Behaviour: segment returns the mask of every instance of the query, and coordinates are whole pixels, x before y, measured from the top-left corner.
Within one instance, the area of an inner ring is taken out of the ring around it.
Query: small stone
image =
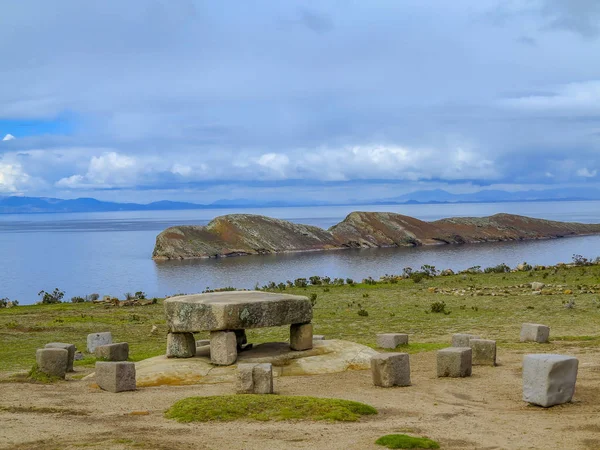
[[[78,360],[77,361],[85,359],[83,353],[78,351],[79,352],[75,352],[74,356],[74,360]]]
[[[96,362],[95,371],[96,369],[95,376],[96,383],[101,389],[115,393],[125,391],[131,391],[136,390],[136,378],[135,363],[131,362],[119,361],[121,362]]]
[[[437,351],[437,377],[467,377],[471,375],[472,371],[472,351],[470,347],[451,347]]]
[[[45,348],[36,350],[36,361],[38,368],[41,372],[50,376],[56,377],[64,379],[68,364],[69,355],[68,350],[61,348]]]
[[[290,348],[296,351],[300,351],[312,349],[313,343],[312,323],[306,323],[304,324],[292,324],[290,328]]]
[[[63,343],[59,343],[55,342],[56,343],[49,343],[45,345],[45,348],[60,348],[64,349],[68,351],[67,372],[74,372],[73,364],[75,355],[76,348],[74,344]]]
[[[578,360],[573,357],[563,355],[549,354],[532,354],[524,356],[523,363],[523,400],[529,403],[535,404],[544,407],[548,407],[559,404],[567,403],[571,401],[574,394],[578,368]]]
[[[87,336],[87,351],[90,353],[94,353],[96,347],[100,345],[106,345],[112,343],[112,336],[111,332],[102,332],[98,333],[92,333]]]
[[[212,363],[218,365],[230,365],[236,362],[237,356],[237,342],[235,332],[231,331],[212,331],[210,334],[210,355]]]
[[[196,347],[210,346],[210,340],[206,339],[202,339],[204,340],[196,340]]]
[[[521,342],[530,342],[547,343],[549,339],[550,328],[545,325],[529,323],[524,323],[521,328],[520,339]]]
[[[158,327],[156,325],[152,325],[152,327],[150,333],[152,335],[156,334],[158,331]]]
[[[408,386],[411,384],[409,355],[406,353],[383,353],[371,357],[371,371],[374,386],[386,387],[399,386]]]
[[[470,347],[472,350],[472,365],[485,365],[496,366],[496,341],[492,340],[480,339],[475,339],[471,338],[469,342]]]
[[[377,346],[380,348],[391,349],[395,349],[400,345],[404,345],[408,344],[408,334],[396,333],[385,333],[383,334],[377,334]]]
[[[471,339],[480,339],[480,337],[476,335],[470,334],[458,333],[452,335],[452,347],[469,347],[470,338]]]
[[[253,372],[254,394],[273,394],[273,380],[272,363],[261,363],[254,365]]]
[[[126,361],[129,357],[129,348],[128,343],[114,343],[116,344],[111,344],[99,346],[96,347],[95,351],[95,355],[97,358],[104,359],[108,361]]]
[[[167,333],[167,352],[166,354],[167,358],[187,358],[195,356],[196,352],[196,345],[193,333]]]
[[[325,336],[323,335],[313,335],[313,341],[318,340],[325,340]]]

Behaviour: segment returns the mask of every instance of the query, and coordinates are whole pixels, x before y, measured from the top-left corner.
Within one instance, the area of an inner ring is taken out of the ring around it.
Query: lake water
[[[187,224],[205,224],[216,216],[237,212],[261,214],[326,228],[342,220],[350,211],[392,211],[426,220],[457,216],[483,216],[503,212],[554,220],[600,223],[600,202],[584,202],[505,203],[483,204],[315,207],[213,210],[10,215],[0,215],[0,296],[19,300],[21,304],[35,303],[40,290],[51,290],[57,287],[65,291],[65,298],[93,293],[122,297],[127,292],[144,291],[150,296],[163,296],[180,292],[193,293],[206,289],[228,286],[249,288],[272,281],[278,282],[316,275],[349,278],[360,280],[368,276],[378,277],[385,274],[399,274],[407,266],[417,268],[424,264],[431,264],[439,268],[463,269],[476,265],[484,267],[504,263],[514,266],[523,261],[544,265],[570,261],[573,254],[595,257],[600,255],[600,235],[551,240],[412,248],[348,250],[230,258],[205,260],[154,262],[151,257],[156,235],[168,226]]]

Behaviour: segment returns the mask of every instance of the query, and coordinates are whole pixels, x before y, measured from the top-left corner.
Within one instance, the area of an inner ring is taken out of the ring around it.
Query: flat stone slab
[[[309,323],[312,319],[312,305],[307,297],[302,296],[254,291],[231,291],[225,292],[179,296],[166,299],[164,304],[167,326],[170,332],[190,332],[231,330],[270,327],[285,325]]]
[[[272,363],[273,377],[286,376],[313,375],[343,372],[349,370],[369,370],[371,357],[379,353],[365,345],[343,340],[327,340],[325,341],[314,341],[312,349],[304,351],[292,351],[288,343],[282,342],[261,344],[239,353],[237,363],[229,366],[215,366],[211,364],[209,347],[199,348],[195,357],[183,359],[169,358],[163,355],[147,359],[136,363],[136,374],[138,387],[174,385],[208,384],[226,382],[236,382],[238,373],[237,364],[248,363]],[[93,379],[92,374],[84,379]]]

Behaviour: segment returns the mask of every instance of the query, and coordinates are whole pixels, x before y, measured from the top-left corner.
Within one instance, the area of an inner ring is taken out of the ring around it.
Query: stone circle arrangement
[[[325,340],[325,335],[313,335],[311,303],[307,297],[256,291],[230,291],[225,292],[180,296],[166,299],[164,305],[168,330],[166,356],[170,358],[190,358],[196,356],[196,348],[209,347],[211,363],[217,366],[234,365],[239,352],[252,347],[247,342],[245,329],[290,325],[290,350],[297,351],[312,349],[314,340]],[[578,359],[571,356],[541,353],[525,355],[523,359],[523,400],[530,404],[548,407],[571,402],[574,395],[578,369]],[[100,332],[87,335],[87,351],[102,360],[96,362],[95,381],[102,390],[114,393],[136,390],[136,364],[129,361],[129,344],[124,342],[113,343],[111,332]],[[497,366],[496,341],[471,334],[457,333],[452,336],[451,346],[437,351],[436,358],[437,377],[464,378],[472,375],[473,366]],[[371,373],[373,385],[384,388],[411,386],[410,355],[402,352],[381,352],[371,357]],[[53,342],[36,351],[36,360],[39,371],[64,380],[67,372],[72,372],[76,351],[75,344]],[[241,363],[237,365],[236,392],[240,394],[274,394],[272,363]],[[519,341],[543,344],[549,342],[550,328],[543,324],[523,323]],[[387,350],[395,350],[409,344],[409,335],[405,333],[383,333],[376,336],[377,347]],[[210,339],[196,341],[193,332],[210,332]]]

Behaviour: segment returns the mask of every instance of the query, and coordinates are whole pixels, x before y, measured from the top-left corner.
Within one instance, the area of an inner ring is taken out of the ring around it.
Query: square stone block
[[[116,343],[112,344],[97,346],[94,353],[97,358],[104,359],[108,361],[127,361],[129,354],[129,348],[128,343]]]
[[[470,347],[472,350],[472,365],[485,365],[496,366],[496,341],[492,340],[480,339],[475,339],[471,338],[470,341]]]
[[[273,380],[272,363],[243,363],[238,365],[237,393],[242,394],[273,394]]]
[[[166,354],[167,358],[187,358],[195,356],[196,352],[196,344],[193,333],[184,333],[167,333],[167,352]]]
[[[136,390],[136,376],[135,363],[131,362],[119,361],[121,362],[96,362],[95,371],[95,377],[96,383],[101,389],[115,393],[125,391],[131,391]]]
[[[469,343],[471,339],[480,339],[480,337],[476,335],[470,334],[458,333],[452,335],[452,342],[451,346],[454,347],[470,347]]]
[[[376,342],[378,347],[388,349],[394,349],[400,345],[404,345],[408,344],[408,334],[396,333],[385,333],[383,334],[377,334]]]
[[[312,349],[313,345],[313,328],[312,323],[307,323],[303,324],[292,324],[290,328],[290,347],[292,350],[299,351]]]
[[[521,342],[529,342],[548,343],[549,339],[550,328],[546,325],[529,323],[524,323],[521,328],[520,339]]]
[[[62,343],[55,342],[53,343],[49,343],[45,345],[45,348],[60,348],[64,349],[68,351],[67,372],[73,372],[74,370],[73,366],[75,357],[76,347],[74,344]]]
[[[98,333],[92,333],[87,336],[87,351],[90,353],[94,353],[96,347],[100,345],[105,345],[112,344],[112,336],[111,332],[102,332]]]
[[[68,350],[61,348],[45,348],[36,350],[36,362],[40,371],[50,376],[62,378],[64,379],[68,364]]]
[[[212,363],[218,365],[230,365],[236,362],[237,356],[237,341],[235,332],[231,331],[212,331],[210,334],[210,355]]]
[[[257,394],[273,394],[273,380],[272,363],[261,363],[255,365],[253,369],[254,393]]]
[[[406,353],[384,353],[376,355],[371,358],[371,368],[373,383],[376,386],[384,387],[401,386],[407,386],[411,385],[409,355]]]
[[[210,346],[210,340],[208,339],[205,339],[201,340],[196,340],[196,347]]]
[[[523,400],[529,403],[535,404],[544,407],[548,407],[559,404],[567,403],[571,401],[574,394],[578,368],[578,360],[573,357],[563,355],[551,354],[532,354],[524,356],[523,363]]]
[[[467,377],[471,375],[472,371],[472,351],[470,347],[451,347],[437,351],[437,377]]]

